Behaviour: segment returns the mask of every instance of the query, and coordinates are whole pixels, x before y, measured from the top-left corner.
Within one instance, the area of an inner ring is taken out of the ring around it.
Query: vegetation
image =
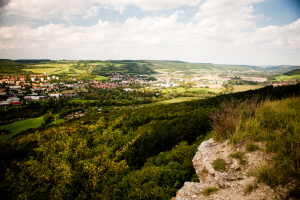
[[[232,101],[228,103],[223,103],[223,109],[216,112],[213,118],[213,124],[219,124],[219,126],[214,126],[213,137],[218,140],[221,140],[229,138],[231,143],[234,144],[245,141],[261,141],[266,143],[266,153],[263,158],[265,162],[257,169],[257,176],[259,180],[263,181],[272,186],[278,184],[285,184],[291,181],[300,180],[300,157],[298,156],[300,153],[300,134],[299,130],[300,124],[299,118],[300,110],[300,97],[291,97],[286,99],[278,101],[274,101],[266,100],[262,102],[259,102],[255,100],[237,103]],[[220,127],[227,121],[229,116],[234,123]],[[273,155],[270,159],[270,155]]]
[[[12,137],[21,132],[31,128],[35,128],[41,126],[44,122],[44,121],[43,117],[37,117],[39,118],[34,118],[21,121],[6,125],[0,126],[0,129],[5,129],[9,131],[9,134],[5,135],[0,137],[0,140],[7,139],[8,137]]]
[[[252,142],[251,141],[247,143],[246,146],[246,150],[250,152],[251,152],[255,151],[259,149],[259,147]]]
[[[47,124],[15,135],[7,128],[14,137],[0,136],[0,199],[144,199],[170,199],[185,181],[195,180],[195,171],[192,164],[192,160],[198,145],[212,134],[216,140],[230,139],[233,144],[241,141],[250,142],[261,141],[267,143],[267,153],[275,155],[272,162],[265,160],[273,169],[275,174],[281,173],[285,177],[272,180],[272,173],[262,166],[262,173],[257,172],[258,177],[271,185],[292,180],[299,180],[299,137],[299,97],[280,100],[289,96],[300,96],[300,84],[291,86],[275,87],[269,86],[255,90],[234,93],[229,95],[221,94],[216,97],[186,101],[175,102],[181,98],[172,99],[172,104],[145,106],[136,106],[148,103],[150,104],[158,91],[154,91],[136,88],[130,95],[122,92],[122,88],[94,91],[90,89],[78,90],[79,100],[58,99],[46,102],[30,103],[19,108],[10,108],[9,112],[1,111],[0,115],[1,121],[15,127],[19,123],[27,121],[13,122],[18,118],[38,117]],[[194,64],[181,62],[147,61],[80,61],[62,65],[71,66],[61,76],[67,77],[70,73],[84,72],[79,76],[83,82],[101,76],[108,76],[106,72],[119,71],[125,73],[152,74],[154,69],[165,69],[171,66],[170,71],[180,70],[189,66],[190,70],[207,71],[222,71],[224,66],[214,66],[210,64]],[[26,69],[51,68],[50,62],[37,65],[30,63],[24,64]],[[226,170],[226,163],[218,158],[213,165],[219,170]],[[189,91],[185,95],[194,92],[190,82],[184,87]],[[71,118],[76,112],[86,114],[79,118]],[[206,194],[212,193],[216,189],[208,188]],[[238,159],[244,160],[242,155],[233,155]],[[234,70],[234,66],[227,66],[228,69]],[[250,69],[248,66],[242,70]],[[270,101],[264,101],[268,97]]]
[[[213,187],[206,187],[208,188],[204,188],[202,192],[200,193],[205,196],[209,196],[211,194],[216,192],[220,190],[219,188]]]
[[[245,186],[244,191],[244,195],[246,195],[250,194],[253,190],[257,188],[257,183],[249,183]]]
[[[255,85],[236,85],[232,88],[234,88],[234,92],[241,92],[249,90],[253,90],[261,88],[263,86]]]
[[[226,171],[226,168],[227,164],[225,160],[221,158],[218,158],[211,163],[214,169],[220,172]]]
[[[242,166],[246,165],[247,161],[244,155],[245,153],[240,151],[236,151],[238,152],[232,153],[228,156],[239,160],[239,165],[244,165]]]

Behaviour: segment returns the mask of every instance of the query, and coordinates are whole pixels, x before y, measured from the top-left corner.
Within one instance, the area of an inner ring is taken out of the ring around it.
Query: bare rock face
[[[279,199],[284,199],[288,192],[288,189],[281,186],[271,188],[263,183],[258,183],[256,177],[253,177],[253,173],[259,164],[269,158],[262,151],[246,152],[245,144],[241,144],[235,147],[228,145],[228,140],[222,143],[218,143],[211,139],[204,142],[198,147],[198,150],[192,161],[199,179],[200,183],[186,182],[182,188],[178,191],[176,196],[172,200],[214,199],[227,200],[259,200],[264,199],[268,200]],[[218,171],[214,168],[212,163],[220,157],[226,164],[226,170]],[[230,154],[238,152],[244,152],[244,157],[247,162],[242,166],[238,159],[230,157]],[[210,187],[211,188],[219,189],[218,191],[206,196],[201,192]],[[264,144],[260,143],[255,144],[260,147],[260,151],[264,148]]]

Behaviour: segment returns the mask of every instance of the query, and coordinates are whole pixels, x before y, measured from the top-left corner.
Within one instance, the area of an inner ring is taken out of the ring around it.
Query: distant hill
[[[0,63],[0,74],[29,74],[31,73],[21,70],[26,67],[24,64],[18,63],[11,60],[1,60]]]
[[[254,69],[254,70],[268,72],[281,73],[285,73],[296,69],[300,69],[300,66],[290,66],[284,65],[280,65],[278,66],[265,67],[257,66],[248,66],[250,67]]]
[[[154,73],[154,72],[149,66],[147,63],[145,63],[138,61],[110,61],[110,63],[105,63],[105,66],[98,66],[93,70],[93,74],[94,73],[102,75],[103,73],[112,72],[120,72],[136,74],[147,74]]]
[[[283,74],[285,75],[293,76],[296,75],[300,75],[300,69],[296,69],[291,71],[290,71],[286,73]]]

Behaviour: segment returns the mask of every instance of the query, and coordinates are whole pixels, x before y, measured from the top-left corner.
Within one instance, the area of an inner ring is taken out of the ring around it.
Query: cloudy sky
[[[300,65],[300,0],[294,0],[0,0],[0,58],[15,59],[96,59],[100,60],[141,59],[164,60],[178,60],[192,62],[224,64],[277,65]]]

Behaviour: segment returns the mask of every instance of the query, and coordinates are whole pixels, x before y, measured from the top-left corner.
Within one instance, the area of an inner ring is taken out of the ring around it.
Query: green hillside
[[[285,75],[292,76],[296,75],[300,75],[300,69],[296,69],[291,71],[290,71],[286,73],[283,74]]]
[[[275,168],[276,173],[282,172],[287,180],[292,179],[299,182],[299,160],[297,146],[299,134],[299,97],[280,101],[278,100],[290,96],[300,96],[300,84],[288,86],[276,87],[270,86],[254,90],[211,98],[164,105],[108,110],[104,112],[87,115],[79,119],[69,120],[58,126],[40,128],[40,130],[0,142],[1,151],[0,158],[0,193],[1,199],[93,199],[170,199],[186,181],[199,181],[192,164],[192,159],[200,143],[212,135],[217,139],[230,138],[235,129],[235,120],[220,125],[220,130],[227,130],[228,135],[222,136],[217,136],[216,124],[211,124],[211,113],[224,112],[224,108],[219,102],[237,102],[231,111],[236,110],[243,115],[239,134],[232,141],[256,140],[269,142],[270,146],[269,151],[273,152],[279,171]],[[284,179],[278,178],[276,184],[285,184]],[[227,120],[232,118],[221,115]],[[274,138],[274,133],[278,134],[278,138]],[[254,113],[250,108],[257,108]],[[252,123],[253,119],[260,123]],[[287,158],[279,162],[284,156]],[[249,101],[254,96],[255,100]],[[264,101],[268,97],[270,101]],[[295,170],[291,172],[293,165]],[[60,106],[68,105],[64,103]]]

